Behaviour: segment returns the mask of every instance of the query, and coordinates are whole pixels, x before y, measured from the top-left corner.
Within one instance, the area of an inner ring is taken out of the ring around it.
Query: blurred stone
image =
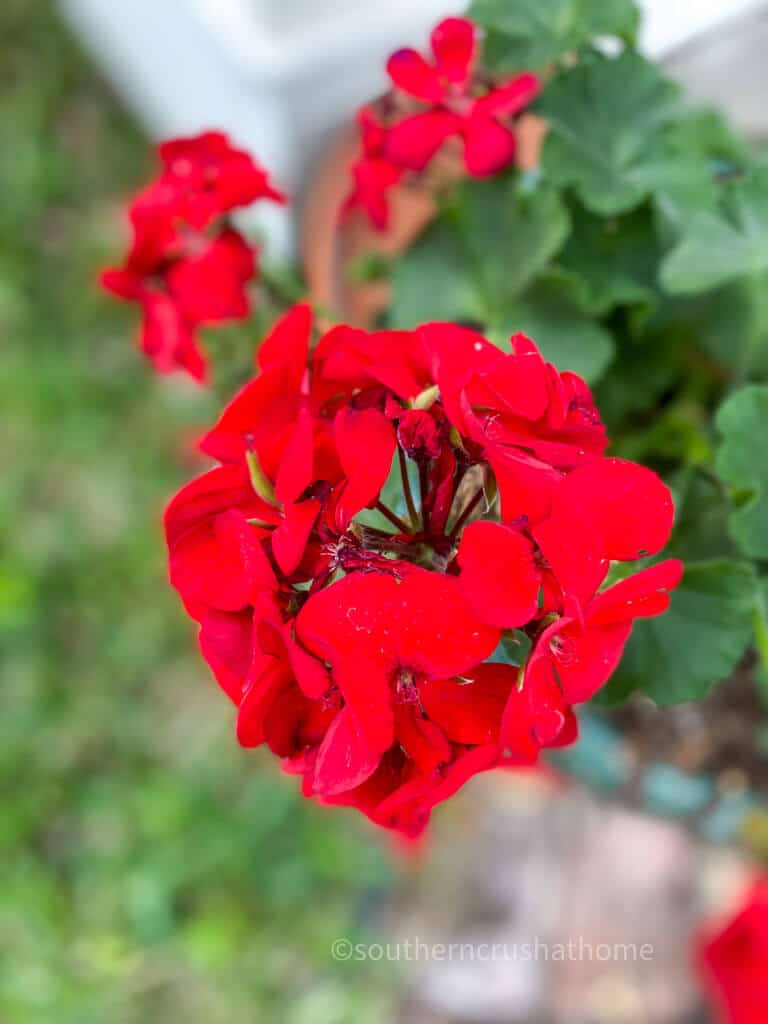
[[[399,1024],[691,1024],[700,1010],[698,984],[692,969],[691,944],[702,920],[743,885],[746,869],[740,856],[701,843],[677,826],[601,802],[579,786],[561,783],[552,775],[507,772],[474,779],[454,805],[437,814],[431,845],[416,870],[397,917],[393,941],[418,940],[422,952],[403,965],[406,991]],[[453,956],[430,957],[433,944],[456,947]]]

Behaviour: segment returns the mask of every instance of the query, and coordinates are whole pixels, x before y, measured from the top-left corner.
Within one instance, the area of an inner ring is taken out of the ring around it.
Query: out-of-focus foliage
[[[166,498],[197,470],[192,441],[216,415],[217,399],[180,379],[163,380],[150,373],[129,341],[135,311],[105,299],[95,286],[97,271],[119,248],[124,195],[147,177],[146,146],[44,3],[6,0],[0,6],[0,418],[0,675],[0,1020],[13,1024],[145,1024],[183,1020],[193,1024],[250,1024],[261,1021],[325,1024],[386,1020],[388,972],[332,962],[329,943],[338,935],[356,936],[372,917],[388,884],[387,853],[356,819],[327,815],[296,796],[295,785],[235,745],[232,714],[196,655],[194,638],[167,580],[159,516]],[[231,353],[220,386],[228,390],[250,360],[251,340],[227,331],[210,342]]]
[[[634,49],[638,12],[631,0],[475,0],[469,13],[485,32],[484,51],[493,71],[507,77],[528,69],[540,73],[545,87],[532,109],[550,125],[537,171],[508,171],[491,180],[465,181],[444,190],[437,219],[395,267],[389,322],[396,327],[444,317],[476,324],[501,345],[517,330],[531,335],[557,367],[581,373],[593,387],[617,455],[646,462],[662,473],[676,491],[678,516],[669,551],[686,559],[687,575],[666,618],[636,624],[624,661],[602,699],[619,700],[642,688],[661,704],[697,699],[732,670],[751,643],[765,654],[760,595],[768,567],[765,457],[760,448],[768,429],[764,382],[768,376],[768,179],[764,157],[754,155],[717,112],[691,110],[678,86]]]

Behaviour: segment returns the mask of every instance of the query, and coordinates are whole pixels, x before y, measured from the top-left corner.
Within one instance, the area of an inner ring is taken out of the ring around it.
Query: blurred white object
[[[269,169],[274,180],[294,198],[299,198],[308,172],[334,132],[362,102],[380,92],[385,84],[384,62],[389,52],[406,45],[424,46],[430,28],[444,15],[467,9],[467,0],[166,0],[59,0],[64,12],[123,97],[154,137],[191,133],[214,126],[229,132],[238,143],[252,150]],[[642,43],[646,52],[657,57],[726,20],[762,5],[752,0],[640,0],[645,13]],[[270,253],[281,257],[290,252],[295,211],[272,208],[266,203],[256,218],[271,239]]]
[[[766,5],[760,0],[638,0],[644,16],[641,34],[641,47],[651,57],[662,57],[672,49],[684,45],[695,37],[713,30],[721,23]]]
[[[424,46],[430,29],[446,10],[445,0],[241,0],[131,0],[127,3],[104,0],[60,0],[64,12],[123,98],[155,138],[192,133],[214,126],[228,132],[242,147],[250,149],[269,170],[273,180],[294,199],[299,198],[308,173],[338,127],[365,101],[385,88],[385,59],[392,51],[405,45]],[[270,239],[270,256],[286,256],[292,249],[296,206],[294,202],[287,210],[263,204],[254,217]]]

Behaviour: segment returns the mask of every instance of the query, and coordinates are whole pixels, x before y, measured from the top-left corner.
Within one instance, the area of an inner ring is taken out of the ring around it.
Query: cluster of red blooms
[[[431,34],[432,64],[414,49],[402,49],[391,56],[386,67],[395,90],[376,107],[365,107],[359,114],[362,154],[352,167],[353,187],[344,209],[364,208],[376,228],[385,229],[388,219],[388,192],[409,172],[422,172],[448,139],[457,138],[463,142],[464,168],[471,177],[483,177],[497,173],[515,160],[516,144],[513,121],[539,92],[538,76],[527,72],[498,83],[476,67],[479,54],[479,28],[465,18],[446,18]]]
[[[237,707],[237,738],[247,747],[266,743],[288,772],[302,775],[304,793],[328,804],[354,805],[380,825],[418,836],[434,807],[476,773],[496,766],[535,764],[541,748],[571,743],[578,729],[572,706],[587,700],[607,681],[620,657],[635,618],[663,613],[682,571],[679,561],[664,561],[602,590],[611,563],[658,553],[669,536],[674,512],[669,490],[652,471],[605,455],[606,435],[585,382],[546,363],[531,340],[518,334],[507,354],[470,329],[434,323],[410,332],[333,328],[311,349],[312,311],[303,304],[288,313],[258,350],[259,374],[236,396],[200,447],[221,464],[179,492],[165,514],[171,578],[200,629],[201,649],[222,688]],[[503,654],[518,647],[523,665]],[[399,499],[386,498],[399,481]]]
[[[717,1020],[725,1024],[765,1024],[768,1018],[768,879],[764,875],[755,881],[744,904],[724,928],[718,927],[704,935],[699,945],[699,959],[707,989],[718,1012]]]
[[[182,369],[202,381],[208,368],[194,332],[200,326],[247,318],[251,310],[246,288],[256,272],[256,252],[228,221],[228,214],[261,198],[283,203],[285,198],[270,185],[266,172],[246,153],[233,148],[225,135],[211,131],[194,138],[172,140],[159,147],[161,174],[131,202],[129,212],[133,239],[123,267],[104,271],[101,284],[111,293],[142,306],[141,347],[159,373]]]

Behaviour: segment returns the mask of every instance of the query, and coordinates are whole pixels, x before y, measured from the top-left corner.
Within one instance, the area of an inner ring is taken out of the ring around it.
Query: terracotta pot
[[[388,230],[381,232],[372,227],[364,213],[357,211],[340,221],[339,211],[350,186],[350,166],[360,153],[356,126],[349,126],[334,141],[321,161],[308,192],[301,223],[300,255],[310,298],[327,322],[341,319],[354,326],[371,328],[389,303],[390,290],[386,282],[355,282],[350,272],[362,257],[376,253],[390,260],[408,249],[437,215],[436,191],[463,177],[460,153],[448,146],[431,168],[429,176],[415,177],[390,191],[390,216]],[[547,127],[542,119],[534,115],[524,115],[517,124],[519,168],[531,170],[537,166]]]

